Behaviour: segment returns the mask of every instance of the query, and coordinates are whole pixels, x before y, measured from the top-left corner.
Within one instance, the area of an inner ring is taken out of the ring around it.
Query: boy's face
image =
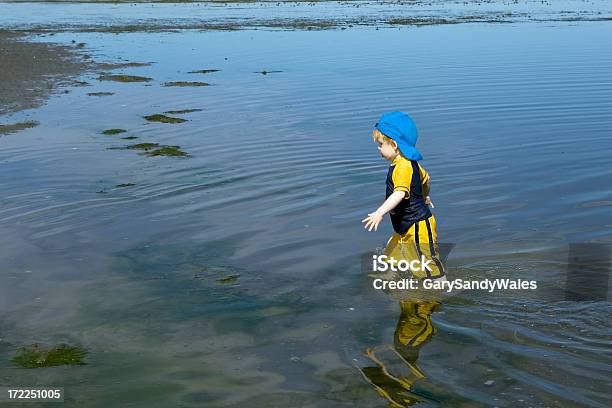
[[[394,159],[397,155],[396,146],[392,143],[390,143],[383,139],[383,143],[379,142],[377,143],[379,144],[378,149],[382,157],[390,161]]]

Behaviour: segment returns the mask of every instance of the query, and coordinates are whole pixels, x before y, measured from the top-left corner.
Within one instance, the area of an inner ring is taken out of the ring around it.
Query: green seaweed
[[[88,96],[107,96],[114,95],[114,93],[112,92],[93,92],[91,93],[87,93]]]
[[[123,184],[119,184],[115,185],[115,188],[122,188],[131,187],[137,185],[134,183],[121,183]]]
[[[155,143],[143,142],[145,143],[140,143],[131,145],[123,146],[118,146],[106,148],[109,150],[148,150],[153,149],[159,147],[159,143]]]
[[[21,349],[19,354],[12,358],[12,362],[24,368],[38,368],[65,365],[84,365],[83,360],[88,351],[80,347],[71,346],[64,344],[60,344],[50,348],[46,348],[42,347],[37,344],[34,344]]]
[[[27,121],[25,122],[21,122],[12,124],[4,125],[0,125],[0,135],[5,135],[17,132],[25,129],[32,128],[38,126],[39,123],[35,121]]]
[[[131,145],[111,147],[108,148],[108,150],[141,150],[145,151],[142,154],[148,157],[162,156],[179,157],[188,157],[189,154],[181,150],[180,146],[159,145],[158,143],[143,142]]]
[[[190,155],[180,149],[180,146],[162,146],[159,148],[151,151],[147,151],[143,154],[149,157],[161,156],[180,157],[186,157]]]
[[[123,140],[131,140],[138,139],[138,137],[136,136],[127,136],[125,137],[120,138]]]
[[[232,274],[234,275],[230,275],[217,279],[216,281],[219,283],[224,284],[228,284],[233,283],[237,281],[240,275],[238,274]]]
[[[170,117],[162,114],[154,114],[152,115],[144,116],[144,119],[155,122],[168,123],[174,124],[177,123],[182,123],[187,121],[186,119]]]
[[[164,114],[183,114],[201,111],[204,109],[184,109],[182,110],[175,110],[165,111]]]
[[[150,66],[153,64],[149,62],[145,63],[133,62],[127,62],[125,63],[100,63],[99,62],[98,67],[102,69],[107,69],[111,70],[116,69],[134,67],[141,67]]]
[[[159,147],[159,143],[155,143],[143,142],[145,143],[140,143],[132,145],[125,146],[125,149],[146,150],[148,150]]]
[[[201,69],[203,70],[198,70],[190,71],[187,73],[194,74],[206,74],[221,71],[217,69]]]
[[[100,75],[97,80],[104,81],[129,82],[148,82],[152,81],[152,78],[139,76],[121,74],[113,75],[108,74],[104,75]]]
[[[166,87],[200,87],[207,86],[211,85],[209,83],[201,82],[175,81],[173,82],[168,82],[164,83],[165,88]]]
[[[103,131],[102,133],[105,135],[114,135],[127,132],[126,131],[125,129],[112,128],[114,129],[108,129]]]

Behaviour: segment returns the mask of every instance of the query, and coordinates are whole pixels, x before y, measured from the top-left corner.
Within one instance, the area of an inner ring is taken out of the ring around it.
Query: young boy
[[[415,123],[409,116],[401,112],[393,112],[382,115],[373,132],[373,139],[379,143],[379,150],[382,157],[391,162],[386,181],[386,201],[374,212],[369,214],[362,222],[368,231],[377,229],[385,214],[389,213],[395,232],[387,244],[384,254],[396,261],[429,260],[426,266],[412,270],[412,277],[418,279],[434,279],[443,278],[446,274],[439,258],[437,243],[436,222],[428,207],[433,205],[429,197],[429,175],[418,163],[422,156],[415,146],[418,135]]]

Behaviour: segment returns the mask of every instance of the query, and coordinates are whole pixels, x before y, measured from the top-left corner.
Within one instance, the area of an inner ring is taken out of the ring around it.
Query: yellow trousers
[[[444,268],[440,259],[437,242],[436,223],[433,215],[428,218],[412,225],[406,233],[402,234],[394,233],[388,242],[384,252],[389,258],[393,258],[397,261],[403,260],[408,261],[425,259],[430,261],[427,268],[412,271],[412,278],[420,279],[429,278],[439,278],[446,275]]]

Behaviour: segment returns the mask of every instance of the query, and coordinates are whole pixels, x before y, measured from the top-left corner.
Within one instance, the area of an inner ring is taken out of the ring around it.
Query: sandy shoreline
[[[0,30],[0,54],[2,54],[2,70],[0,70],[0,115],[4,115],[22,110],[40,106],[50,94],[58,92],[61,85],[74,84],[73,78],[94,66],[81,54],[77,52],[78,48],[64,45],[28,41],[27,36],[17,33]]]

